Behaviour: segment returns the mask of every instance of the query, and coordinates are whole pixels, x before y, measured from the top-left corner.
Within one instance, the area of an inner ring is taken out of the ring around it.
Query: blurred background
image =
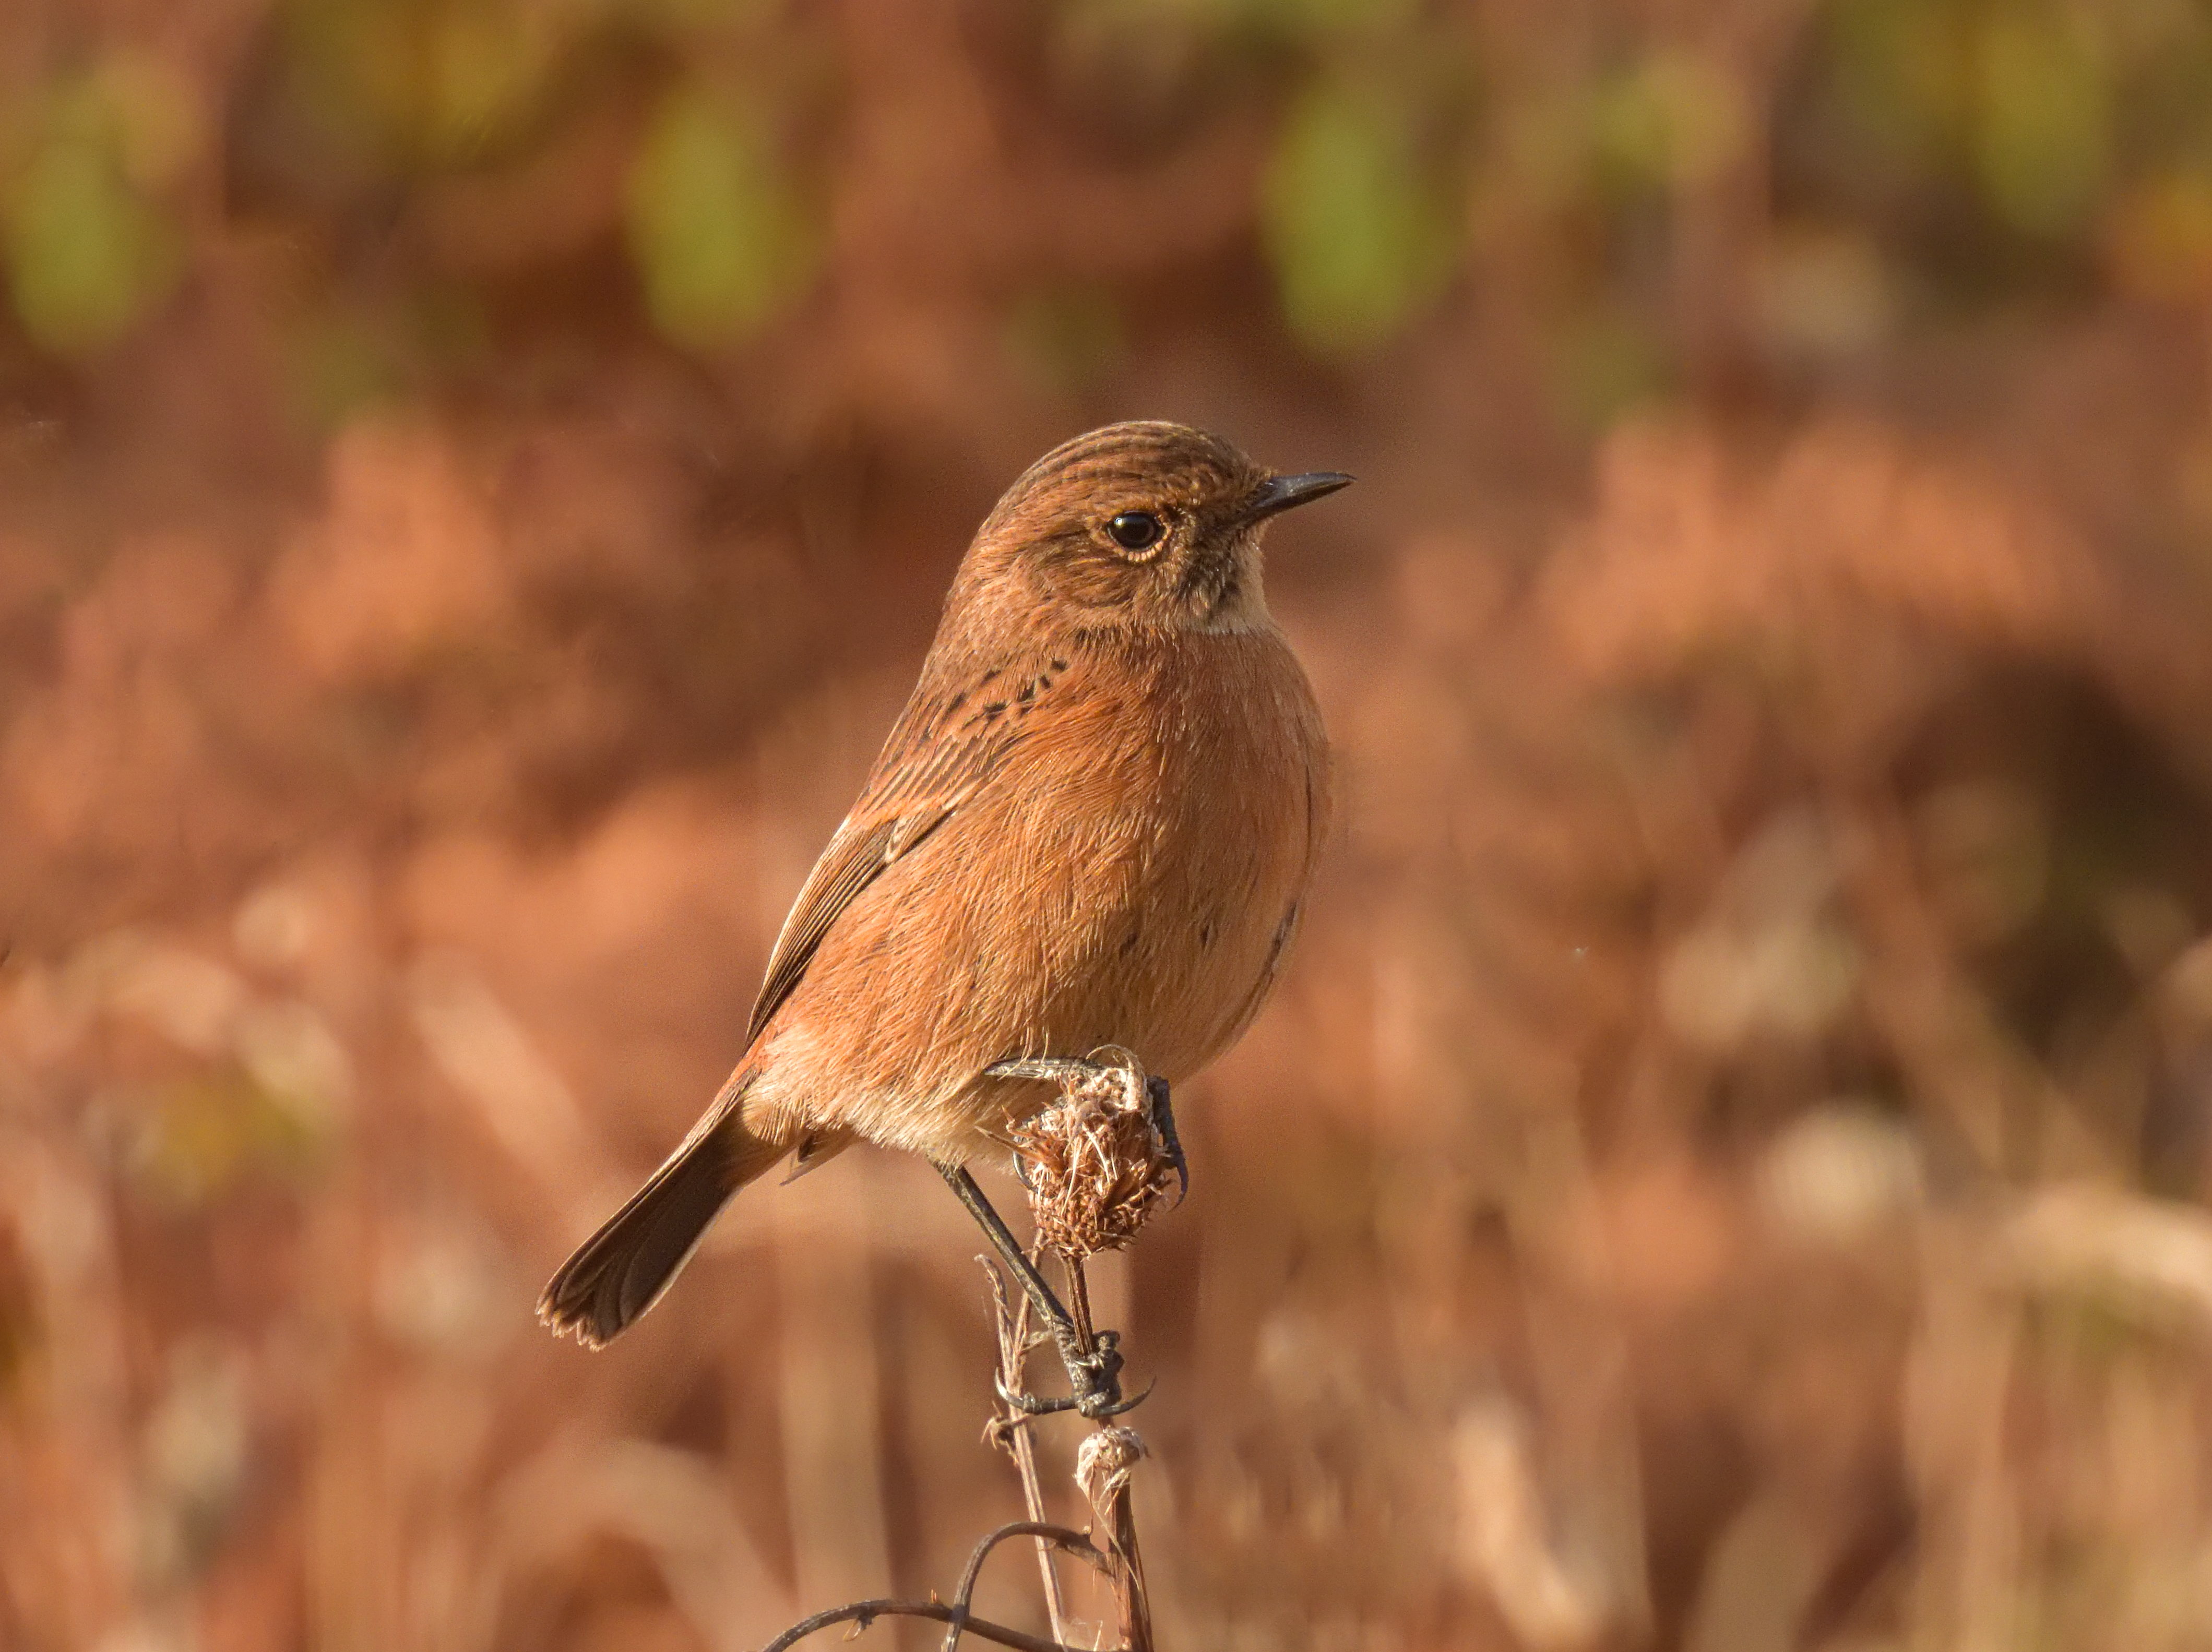
[[[731,1065],[773,933],[912,679],[957,554],[1000,488],[1050,444],[1116,416],[1187,419],[1282,467],[1351,469],[1358,489],[1273,531],[1270,589],[1339,741],[1346,805],[1295,969],[1243,1046],[1179,1094],[1195,1187],[1098,1285],[1150,1400],[1139,1509],[1166,1645],[1236,1650],[2212,1647],[2212,9],[2203,0],[10,0],[0,23],[0,1645],[37,1652],[738,1652],[838,1600],[950,1588],[972,1539],[1020,1508],[1006,1461],[981,1442],[993,1344],[973,1230],[924,1166],[866,1152],[738,1202],[668,1302],[611,1351],[589,1357],[531,1321],[542,1279],[678,1137]],[[1009,1552],[982,1609],[1041,1628],[1033,1566]],[[1060,1499],[1074,1430],[1044,1436]]]

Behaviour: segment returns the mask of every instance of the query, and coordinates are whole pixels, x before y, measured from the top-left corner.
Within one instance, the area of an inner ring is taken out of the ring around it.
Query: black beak
[[[1352,483],[1354,477],[1340,472],[1315,472],[1272,477],[1263,483],[1243,513],[1244,521],[1258,521],[1335,492]]]

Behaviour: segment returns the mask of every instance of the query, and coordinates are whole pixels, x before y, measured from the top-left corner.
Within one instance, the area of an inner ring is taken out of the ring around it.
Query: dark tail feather
[[[573,1333],[586,1347],[601,1347],[633,1322],[657,1301],[690,1255],[714,1217],[739,1187],[772,1164],[781,1151],[749,1135],[734,1108],[673,1155],[631,1199],[566,1261],[541,1294],[537,1315],[558,1335]]]

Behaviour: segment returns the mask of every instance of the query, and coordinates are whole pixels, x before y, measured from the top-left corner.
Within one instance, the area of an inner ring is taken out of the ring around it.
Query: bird
[[[538,1315],[555,1333],[603,1347],[659,1300],[732,1195],[788,1157],[799,1175],[860,1140],[922,1155],[946,1175],[1004,1250],[1009,1242],[964,1166],[995,1153],[1042,1104],[1040,1087],[991,1071],[1006,1064],[1122,1048],[1173,1084],[1200,1070],[1239,1037],[1271,993],[1297,932],[1331,818],[1331,756],[1315,691],[1264,598],[1261,532],[1270,518],[1349,484],[1344,472],[1274,473],[1220,438],[1176,422],[1112,423],[1055,446],[1015,480],[981,525],[957,568],[918,680],[852,806],[805,882],[775,942],[736,1067],[697,1123],[637,1193],[570,1256],[544,1290]]]

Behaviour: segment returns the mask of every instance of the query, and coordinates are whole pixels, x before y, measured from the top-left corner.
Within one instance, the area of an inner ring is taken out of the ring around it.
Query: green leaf
[[[1352,355],[1388,340],[1440,292],[1455,265],[1461,240],[1444,193],[1424,170],[1406,119],[1382,99],[1327,85],[1315,88],[1294,108],[1279,137],[1264,182],[1263,228],[1290,329],[1305,345],[1324,355]]]
[[[1996,211],[2016,229],[2057,235],[2078,227],[2095,204],[2104,180],[2110,148],[2110,94],[2098,45],[2083,28],[2066,27],[2056,17],[2033,13],[1993,16],[1984,26],[1978,42],[1975,153],[1984,186]]]
[[[644,282],[648,308],[655,325],[671,339],[696,349],[736,343],[752,335],[799,296],[813,276],[817,239],[759,122],[721,97],[694,86],[669,94],[651,123],[629,179],[628,222],[631,249]]]
[[[10,293],[18,316],[34,343],[58,354],[79,355],[110,343],[127,331],[173,285],[181,266],[178,237],[166,217],[132,184],[130,134],[94,86],[58,98],[6,194],[4,224]]]
[[[1737,158],[1747,140],[1748,123],[1736,85],[1713,65],[1692,52],[1670,52],[1654,54],[1597,88],[1590,108],[1593,148],[1604,174],[1634,190],[1694,184],[1710,178]]]
[[[440,160],[462,159],[498,143],[528,120],[544,94],[562,40],[548,12],[514,7],[464,6],[441,9],[427,18],[421,60],[422,139],[428,155]]]

